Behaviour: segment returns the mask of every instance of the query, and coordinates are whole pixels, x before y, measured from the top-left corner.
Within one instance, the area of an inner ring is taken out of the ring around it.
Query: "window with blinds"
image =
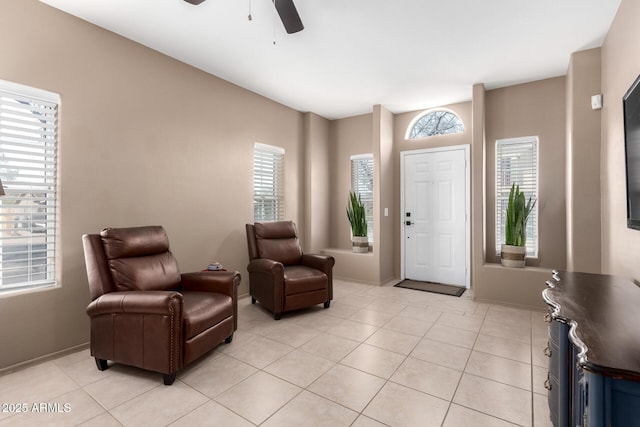
[[[373,240],[373,158],[372,154],[359,155],[351,156],[351,190],[360,196],[366,210],[368,239],[371,244]]]
[[[0,177],[6,194],[0,197],[0,292],[55,284],[56,230],[57,129],[58,95],[52,93],[7,82],[0,81]]]
[[[530,197],[534,200],[538,200],[538,137],[519,138],[496,140],[496,254],[500,254],[501,246],[505,240],[505,234],[504,225],[511,186],[514,182],[524,194],[527,201]],[[538,202],[530,214],[527,226],[526,256],[531,257],[538,257]]]
[[[283,148],[268,145],[264,144],[256,143],[254,147],[254,221],[276,221],[283,220],[285,216],[284,185],[284,156],[285,152]]]

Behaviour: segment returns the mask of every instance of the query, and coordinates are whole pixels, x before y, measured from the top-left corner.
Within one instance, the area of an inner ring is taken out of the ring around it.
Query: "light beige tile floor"
[[[247,297],[239,301],[239,327],[231,344],[223,344],[179,373],[173,386],[163,386],[162,375],[116,364],[103,372],[98,371],[87,349],[11,373],[0,375],[0,404],[6,404],[0,412],[0,426],[82,425],[89,426],[351,426],[358,427],[381,426],[507,426],[550,427],[544,384],[546,376],[546,358],[543,354],[547,334],[543,313],[474,302],[469,291],[459,298],[390,287],[377,287],[337,280],[334,284],[334,300],[328,310],[319,306],[293,313],[285,313],[279,322]]]

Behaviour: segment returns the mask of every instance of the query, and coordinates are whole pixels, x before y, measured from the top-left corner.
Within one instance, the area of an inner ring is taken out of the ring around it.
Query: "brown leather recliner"
[[[106,370],[108,360],[162,373],[166,385],[173,384],[177,371],[224,341],[230,343],[237,328],[237,289],[241,276],[236,272],[203,272],[180,274],[177,263],[170,251],[167,235],[161,226],[127,228],[106,228],[99,234],[87,234],[82,236],[91,300],[87,312],[91,319],[90,350],[99,370]]]
[[[307,307],[322,303],[328,308],[333,297],[332,271],[335,261],[333,257],[315,254],[303,254],[297,236],[296,225],[291,221],[280,221],[278,222],[257,222],[253,224],[246,224],[246,229],[250,262],[247,268],[249,273],[252,304],[258,301],[269,310],[273,312],[275,320],[279,320],[282,313]]]

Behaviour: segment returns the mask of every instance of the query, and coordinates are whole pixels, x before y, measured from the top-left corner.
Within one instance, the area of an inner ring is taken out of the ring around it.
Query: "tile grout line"
[[[444,418],[441,425],[444,425],[445,420],[446,420],[452,405],[454,404],[454,400],[459,388],[466,370],[468,363],[476,343],[480,334],[480,331],[485,322],[488,310],[484,313],[480,329],[477,334],[464,366],[457,384],[450,401]],[[485,414],[488,415],[490,414]]]
[[[404,355],[403,354],[404,358],[402,362],[398,364],[398,365],[391,374],[388,379],[384,379],[385,381],[383,385],[378,390],[367,403],[364,407],[359,413],[359,416],[363,416],[385,425],[387,425],[388,424],[382,422],[382,421],[372,418],[364,414],[366,410],[380,393],[385,386],[390,382],[393,384],[398,384],[391,381],[391,378],[405,362],[409,357],[411,352],[407,353],[409,354]],[[435,321],[434,321],[420,339],[423,339],[424,337],[435,323]],[[400,384],[398,385],[412,389],[412,388]],[[399,313],[396,313],[392,319],[398,316]],[[357,421],[358,417],[357,417],[351,425]],[[383,329],[384,325],[379,328],[379,330]],[[443,418],[443,422],[446,417],[446,413],[445,412],[445,417]],[[418,345],[418,343],[416,343],[413,348]],[[425,393],[417,390],[416,391],[423,393]],[[442,313],[437,317],[439,318]],[[365,343],[363,341],[363,343],[361,345]],[[343,359],[340,360],[344,360],[344,357]],[[401,312],[403,311],[402,309]]]

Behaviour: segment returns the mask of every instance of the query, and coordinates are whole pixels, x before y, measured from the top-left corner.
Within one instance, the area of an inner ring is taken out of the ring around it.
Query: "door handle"
[[[413,224],[413,222],[409,221],[405,221],[405,225],[409,226]]]

